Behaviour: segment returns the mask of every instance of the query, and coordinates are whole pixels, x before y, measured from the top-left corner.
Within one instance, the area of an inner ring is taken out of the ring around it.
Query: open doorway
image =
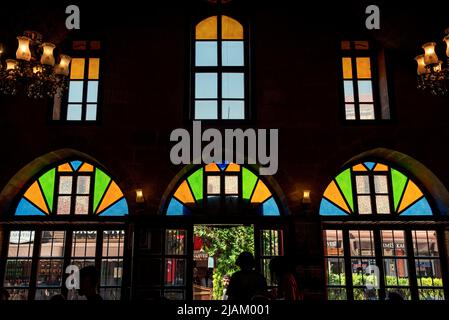
[[[237,257],[241,252],[246,251],[250,252],[254,255],[255,246],[254,243],[254,225],[194,225],[193,241],[194,245],[193,260],[193,300],[226,300],[226,289],[230,276],[239,269],[235,265],[235,261]]]

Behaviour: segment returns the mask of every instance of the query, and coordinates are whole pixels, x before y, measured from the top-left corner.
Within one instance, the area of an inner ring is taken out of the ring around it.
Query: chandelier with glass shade
[[[446,44],[446,52],[447,60],[444,64],[438,57],[435,48],[437,43],[433,42],[425,43],[422,47],[425,53],[414,57],[418,65],[417,71],[418,75],[418,79],[417,88],[420,89],[429,91],[433,95],[438,96],[442,96],[447,94],[449,90],[449,28],[445,30],[446,36],[442,39]]]
[[[17,36],[18,46],[15,55],[17,59],[3,59],[3,55],[5,50],[4,46],[0,43],[0,92],[6,95],[15,95],[22,89],[29,98],[37,98],[52,97],[56,94],[60,94],[67,89],[68,84],[69,66],[71,59],[68,55],[60,54],[56,64],[56,59],[53,52],[56,47],[53,43],[42,41],[42,35],[34,31],[26,31],[23,36]]]

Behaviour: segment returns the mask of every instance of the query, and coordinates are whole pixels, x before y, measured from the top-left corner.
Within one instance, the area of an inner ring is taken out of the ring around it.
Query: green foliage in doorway
[[[215,227],[203,225],[196,225],[194,231],[195,235],[200,236],[203,240],[203,248],[210,257],[215,257],[215,266],[213,274],[213,296],[214,300],[222,300],[223,286],[222,280],[224,275],[231,275],[239,269],[235,265],[236,258],[242,251],[248,251],[254,254],[254,230],[253,226],[242,226],[220,227]]]

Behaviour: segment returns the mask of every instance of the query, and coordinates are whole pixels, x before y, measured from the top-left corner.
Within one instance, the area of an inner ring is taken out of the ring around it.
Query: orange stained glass
[[[374,168],[373,171],[388,171],[388,166],[387,166],[383,164],[378,163]]]
[[[349,213],[350,211],[342,195],[335,182],[336,181],[332,181],[327,188],[324,193],[324,197],[325,197],[332,202],[338,206],[342,209]]]
[[[353,171],[367,171],[367,169],[363,164],[359,164],[352,167]]]
[[[262,203],[272,195],[268,188],[267,187],[264,182],[263,182],[259,179],[251,199],[251,203]]]
[[[97,214],[101,213],[103,211],[108,208],[111,204],[115,203],[118,200],[123,197],[123,194],[118,185],[113,181],[112,181],[106,193],[105,194],[103,199],[100,205],[97,210]]]
[[[186,180],[183,181],[183,182],[178,188],[174,195],[175,197],[183,203],[186,204],[191,204],[195,203],[195,201],[191,191],[188,184]]]
[[[72,168],[69,163],[64,163],[66,164],[63,164],[59,166],[58,167],[58,171],[61,172],[71,172],[73,171]]]
[[[350,41],[341,41],[341,49],[344,50],[350,50]]]
[[[240,170],[240,165],[234,163],[230,163],[226,169],[225,171],[230,172],[239,172]]]
[[[417,187],[415,183],[410,180],[409,180],[399,208],[398,212],[402,212],[403,211],[413,203],[417,200],[423,196],[423,194],[419,188]]]
[[[358,57],[357,59],[356,57],[357,71],[357,77],[360,79],[367,79],[371,78],[371,73],[370,58],[368,57]]]
[[[342,58],[343,76],[344,79],[352,79],[352,65],[351,58],[347,57],[343,57],[345,58]]]
[[[354,46],[356,50],[367,50],[369,49],[369,45],[368,41],[354,41]]]
[[[208,172],[215,172],[220,171],[219,167],[214,163],[210,163],[205,166],[205,171]]]
[[[217,40],[217,16],[213,16],[203,20],[196,25],[196,31],[195,36],[196,40]]]
[[[85,163],[80,167],[79,172],[93,172],[94,168],[93,166],[87,163]]]
[[[84,79],[84,73],[85,63],[85,59],[83,58],[73,58],[71,61],[70,65],[71,65],[70,79]]]
[[[242,40],[244,39],[243,32],[243,27],[238,21],[227,16],[222,16],[222,39],[227,40]]]
[[[98,58],[89,58],[89,63],[88,78],[91,79],[95,79],[93,80],[99,79],[99,73],[100,59]]]
[[[49,212],[40,188],[37,181],[35,181],[26,192],[23,196],[29,200],[29,201],[35,205],[41,210],[47,214],[49,214]]]

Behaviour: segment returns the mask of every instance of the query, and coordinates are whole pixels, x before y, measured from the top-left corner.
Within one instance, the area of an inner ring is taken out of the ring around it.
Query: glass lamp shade
[[[69,75],[69,66],[71,59],[71,57],[66,55],[61,54],[60,56],[60,60],[59,64],[56,65],[54,69],[55,74],[67,76]]]
[[[0,45],[0,58],[4,50],[3,44],[1,42]]]
[[[446,54],[449,59],[449,35],[445,36],[447,37],[444,37],[443,41],[445,41],[446,45]]]
[[[442,69],[442,61],[438,61],[438,62],[433,68],[434,72],[440,72]]]
[[[426,64],[424,62],[424,56],[423,54],[415,57],[415,61],[417,62],[417,74],[420,75],[428,73],[428,70],[425,68]]]
[[[31,52],[29,47],[31,39],[27,37],[23,36],[19,36],[18,38],[17,36],[18,42],[18,48],[16,52],[16,58],[20,60],[30,61],[31,59]]]
[[[425,53],[424,56],[424,62],[426,65],[439,63],[438,62],[438,57],[435,52],[435,48],[436,44],[435,42],[430,42],[425,44],[421,47],[423,48]]]
[[[13,70],[17,68],[18,64],[18,62],[16,60],[12,59],[7,59],[6,62],[6,70]]]
[[[55,47],[55,45],[51,43],[42,43],[43,51],[41,58],[40,63],[46,65],[54,66],[55,62],[55,59],[53,55],[53,51]]]

